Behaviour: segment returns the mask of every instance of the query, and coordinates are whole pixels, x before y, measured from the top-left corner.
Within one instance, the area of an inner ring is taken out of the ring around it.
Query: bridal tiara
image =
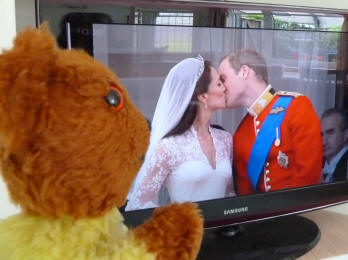
[[[196,58],[197,59],[200,61],[200,67],[196,76],[196,81],[198,81],[198,80],[201,76],[204,70],[204,61],[203,57],[199,54],[198,55]]]

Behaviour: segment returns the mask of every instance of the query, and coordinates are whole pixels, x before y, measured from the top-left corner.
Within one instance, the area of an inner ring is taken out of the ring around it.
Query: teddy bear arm
[[[143,224],[133,230],[135,238],[145,242],[149,252],[154,252],[157,256],[156,260],[178,260],[188,260],[195,259],[199,250],[203,233],[203,221],[195,204],[191,203],[187,203],[179,204],[175,203],[162,208],[157,208],[154,212],[153,217]]]

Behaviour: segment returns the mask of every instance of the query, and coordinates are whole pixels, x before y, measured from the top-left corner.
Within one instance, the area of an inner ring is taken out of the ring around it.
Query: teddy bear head
[[[57,217],[67,214],[76,218],[100,216],[112,208],[123,205],[130,186],[141,163],[147,147],[149,134],[146,120],[131,101],[124,86],[113,72],[81,50],[67,50],[59,49],[46,24],[37,29],[26,29],[17,36],[12,49],[3,52],[0,56],[0,156],[1,172],[8,188],[12,201],[17,204],[28,214]]]

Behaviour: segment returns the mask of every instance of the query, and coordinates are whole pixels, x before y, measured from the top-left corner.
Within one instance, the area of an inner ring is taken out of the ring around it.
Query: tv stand
[[[320,231],[317,225],[312,221],[304,217],[298,216],[288,216],[269,220],[245,224],[241,225],[235,234],[232,233],[233,229],[228,233],[228,229],[221,233],[216,229],[206,229],[202,243],[200,252],[197,258],[199,260],[226,260],[236,259],[241,260],[263,260],[261,259],[270,260],[286,260],[295,259],[310,250],[317,244],[320,239]]]
[[[217,228],[215,232],[214,233],[218,236],[220,236],[224,238],[231,238],[237,236],[242,232],[243,232],[243,226],[241,225],[232,225],[234,226],[229,226],[225,227]]]

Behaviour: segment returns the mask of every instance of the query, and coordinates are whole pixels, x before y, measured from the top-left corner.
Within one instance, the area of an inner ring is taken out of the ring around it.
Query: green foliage
[[[340,25],[338,26],[333,26],[329,28],[329,31],[340,32],[342,31],[342,26]]]
[[[244,18],[250,20],[258,20],[256,21],[264,20],[264,15],[262,14],[245,14],[241,16]]]
[[[276,19],[275,17],[274,22],[274,28],[277,29],[286,29],[290,30],[303,29],[317,29],[313,26],[315,25],[307,24],[302,24],[294,22],[282,21],[284,20]]]

